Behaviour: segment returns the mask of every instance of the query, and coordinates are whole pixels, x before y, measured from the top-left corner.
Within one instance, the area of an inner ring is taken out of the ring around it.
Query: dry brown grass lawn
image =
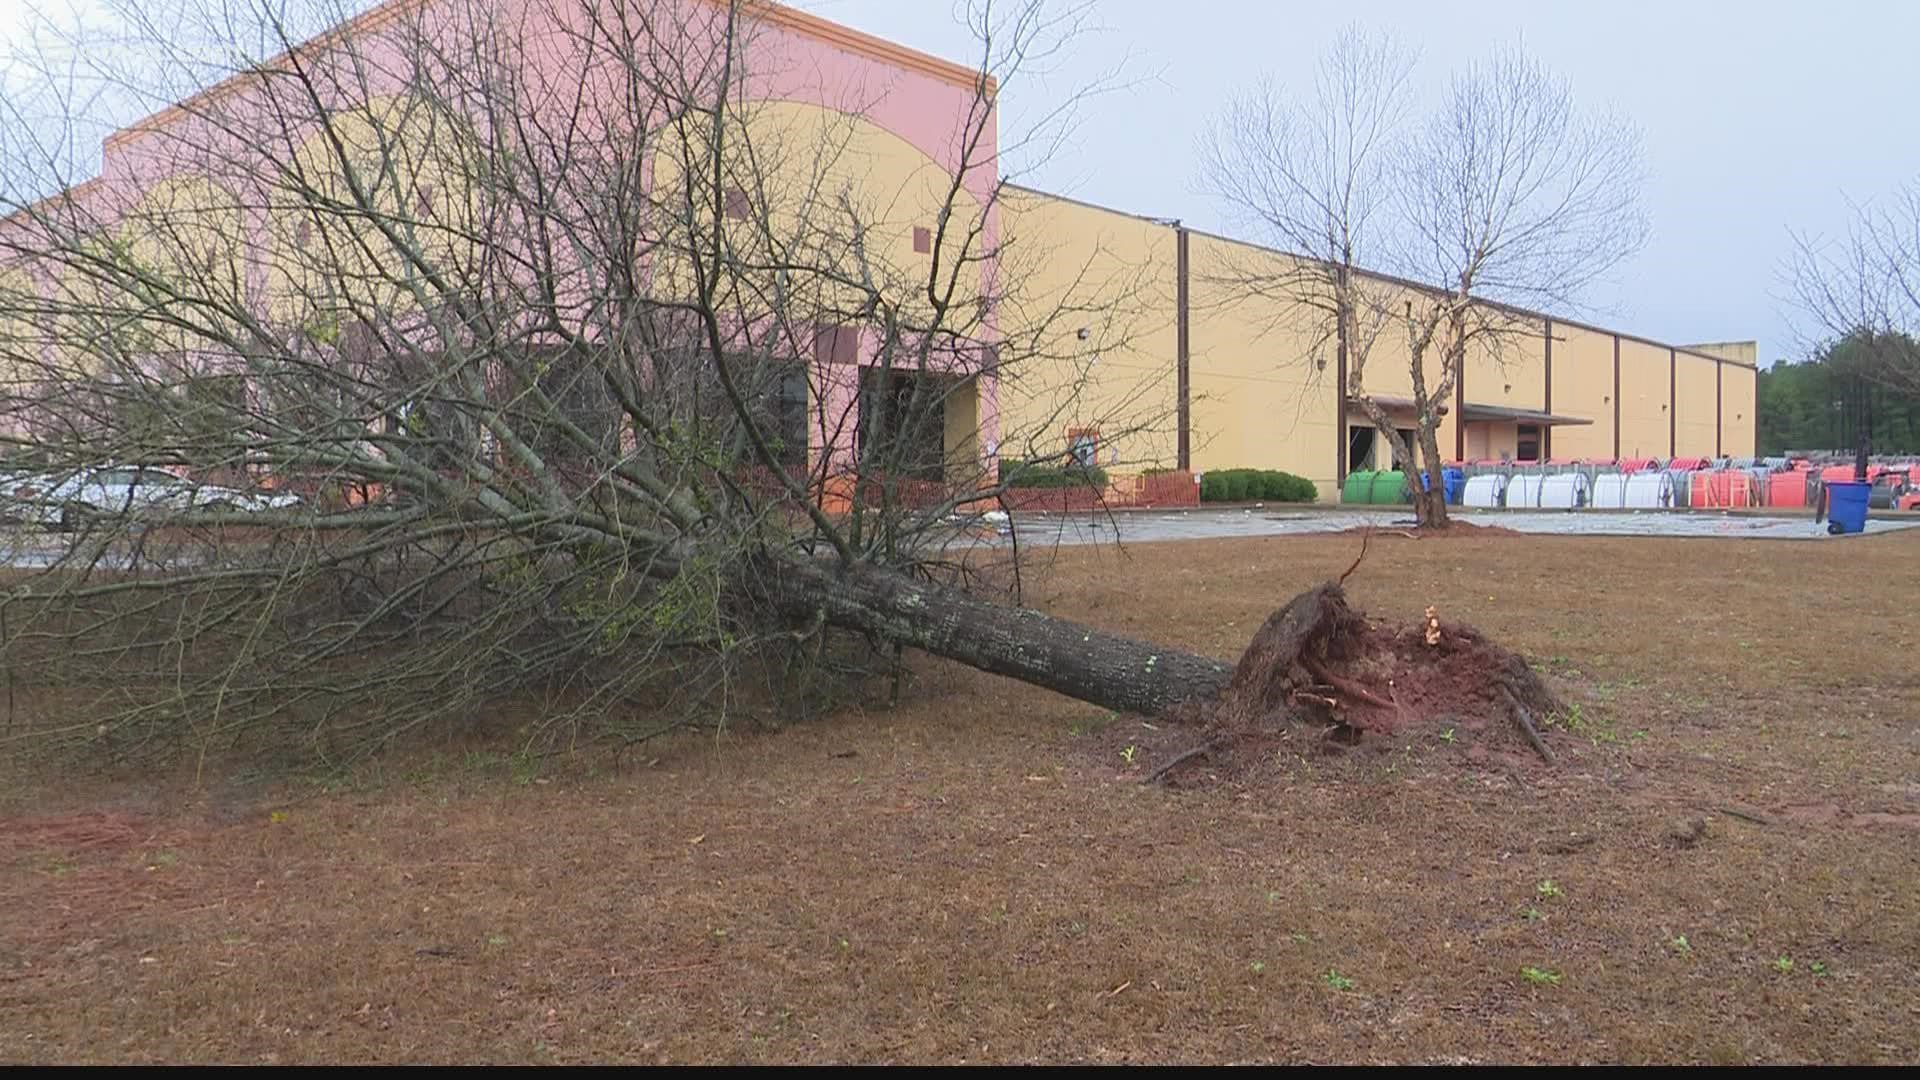
[[[658,760],[552,762],[538,777],[458,753],[393,755],[355,786],[329,792],[52,779],[13,784],[0,824],[0,1058],[17,1061],[747,1061],[1908,1061],[1920,1047],[1920,534],[1818,544],[1469,536],[1432,541],[1379,540],[1349,590],[1375,616],[1414,619],[1429,602],[1529,655],[1580,708],[1577,730],[1555,732],[1561,770],[1513,769],[1426,730],[1380,750],[1305,754],[1239,780],[1179,793],[1141,786],[1115,748],[1165,737],[1044,692],[923,660],[900,706],[773,733],[687,740],[647,751]],[[1354,540],[1299,537],[1066,553],[1035,589],[1047,607],[1106,626],[1231,657],[1273,606],[1352,561]]]

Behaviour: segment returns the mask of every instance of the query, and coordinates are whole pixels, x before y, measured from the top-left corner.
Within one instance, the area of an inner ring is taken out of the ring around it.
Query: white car
[[[100,468],[63,477],[55,475],[19,475],[0,477],[0,497],[6,501],[9,517],[72,529],[88,516],[149,515],[195,511],[219,512],[226,511],[255,512],[299,506],[299,497],[286,493],[242,490],[186,480],[161,470],[128,466]]]

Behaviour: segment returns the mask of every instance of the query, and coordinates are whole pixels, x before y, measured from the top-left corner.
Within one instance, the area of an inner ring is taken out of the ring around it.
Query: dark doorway
[[[1516,456],[1519,461],[1538,462],[1541,457],[1541,425],[1523,424],[1518,426]]]
[[[1416,460],[1419,453],[1416,429],[1398,429],[1398,434],[1407,447],[1409,455]],[[1405,471],[1411,471],[1414,467],[1414,460],[1396,461],[1395,468]]]
[[[1376,431],[1370,426],[1361,426],[1349,425],[1348,470],[1352,472],[1372,469],[1376,437]]]
[[[862,467],[874,473],[938,481],[943,478],[945,453],[945,392],[947,379],[868,366],[861,371],[861,392],[857,434]]]
[[[799,362],[768,366],[756,372],[753,387],[754,421],[783,467],[806,466],[809,462],[809,381],[806,367]]]

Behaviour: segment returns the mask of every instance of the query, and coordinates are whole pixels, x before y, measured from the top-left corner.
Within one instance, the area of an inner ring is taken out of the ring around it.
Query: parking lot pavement
[[[162,568],[150,553],[138,557],[118,546],[101,549],[90,547],[82,550],[77,556],[69,552],[74,541],[67,534],[51,533],[30,529],[10,529],[0,532],[0,568],[38,570],[64,564],[71,568],[87,568],[102,571],[150,570]]]
[[[148,543],[119,536],[110,537],[48,530],[37,525],[0,524],[0,569],[35,570],[57,567],[98,571],[152,573],[206,565],[210,553],[204,548],[188,543]]]
[[[1039,546],[1324,534],[1365,527],[1411,528],[1414,520],[1407,510],[1364,511],[1258,508],[1251,509],[1121,512],[1110,515],[1019,514],[1016,523],[1022,545]],[[1456,520],[1542,535],[1697,537],[1785,540],[1836,540],[1806,514],[1789,517],[1704,511],[1591,512],[1456,512]],[[66,555],[71,536],[28,527],[0,528],[0,568],[39,569],[54,565]],[[1920,515],[1868,519],[1868,534],[1920,527]],[[136,568],[128,553],[111,550],[97,554],[94,568],[120,570]],[[157,569],[149,552],[139,561],[139,569]],[[1005,545],[1010,539],[1004,533],[986,543]],[[184,556],[175,552],[173,563],[176,570]]]
[[[1078,544],[1321,534],[1365,527],[1410,528],[1414,523],[1409,511],[1329,511],[1254,509],[1130,512],[1110,516],[1022,514],[1017,523],[1022,544]],[[1691,537],[1793,540],[1844,540],[1827,534],[1825,524],[1814,524],[1810,514],[1782,517],[1703,511],[1593,512],[1455,512],[1456,520],[1538,535]],[[1920,527],[1920,518],[1869,519],[1868,534]]]

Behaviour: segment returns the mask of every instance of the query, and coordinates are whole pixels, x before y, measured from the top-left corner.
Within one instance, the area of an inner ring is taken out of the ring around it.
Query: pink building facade
[[[565,115],[597,133],[586,153],[611,152],[619,124],[650,128],[671,87],[636,109],[631,96],[637,68],[669,73],[690,93],[730,80],[730,98],[769,143],[784,141],[783,168],[817,207],[835,204],[878,208],[862,225],[886,290],[904,293],[907,310],[930,290],[975,313],[944,320],[938,347],[915,348],[913,333],[888,335],[875,319],[816,320],[809,371],[809,466],[821,478],[854,469],[864,370],[885,362],[949,381],[945,441],[990,476],[1000,427],[997,379],[990,363],[998,333],[993,311],[1000,214],[994,84],[982,74],[769,2],[728,5],[715,0],[389,0],[264,67],[301,67],[299,82],[238,75],[106,138],[100,175],[0,224],[0,260],[50,294],[75,287],[30,258],[37,230],[110,231],[121,221],[165,219],[169,245],[190,249],[215,273],[227,262],[262,324],[282,325],[289,269],[316,240],[308,226],[286,220],[268,167],[250,164],[249,146],[263,146],[274,163],[303,161],[299,140],[322,138],[321,112],[368,110],[414,122],[405,102],[422,92],[421,44],[439,53],[434,93],[459,97],[458,65],[445,62],[480,36],[509,39],[511,81],[520,116],[470,115],[476,131],[498,123],[532,124]],[[408,187],[423,219],[447,210],[448,195],[427,179]],[[499,88],[466,87],[475,102],[501,100]],[[800,211],[768,204],[768,220]],[[160,215],[151,209],[157,191],[167,192]],[[650,160],[648,184],[664,182]],[[622,55],[623,26],[633,31]]]

